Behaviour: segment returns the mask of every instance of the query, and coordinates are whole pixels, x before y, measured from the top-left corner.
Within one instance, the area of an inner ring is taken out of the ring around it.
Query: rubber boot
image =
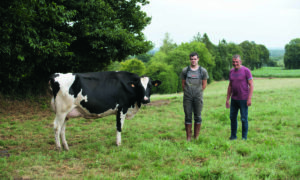
[[[190,141],[191,140],[192,132],[192,124],[185,124],[186,133],[187,137],[187,141]]]
[[[201,124],[199,124],[195,123],[194,126],[194,138],[197,139],[198,139],[200,130],[201,128]]]

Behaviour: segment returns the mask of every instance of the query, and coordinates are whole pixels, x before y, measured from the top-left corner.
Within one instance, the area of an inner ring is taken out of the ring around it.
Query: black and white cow
[[[121,133],[125,118],[129,119],[132,118],[142,105],[150,102],[151,90],[152,86],[158,86],[162,83],[159,80],[153,81],[148,77],[139,77],[138,75],[124,71],[116,72],[108,71],[110,72],[73,73],[64,74],[58,73],[51,75],[49,83],[53,94],[51,105],[56,115],[54,122],[54,126],[56,146],[59,150],[61,149],[60,138],[65,149],[69,150],[65,135],[66,121],[70,118],[74,117],[93,118],[100,118],[114,114],[116,115],[116,123],[117,131],[116,144],[121,146]]]

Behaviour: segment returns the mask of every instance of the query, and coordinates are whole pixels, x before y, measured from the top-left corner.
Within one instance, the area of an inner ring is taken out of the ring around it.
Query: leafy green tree
[[[200,32],[198,32],[194,37],[193,35],[192,41],[201,42],[202,42],[202,37]]]
[[[194,36],[192,42],[194,41],[204,43],[207,49],[208,49],[212,56],[214,56],[217,50],[216,48],[217,48],[210,40],[207,34],[205,32],[202,37],[201,34],[198,32],[196,36]]]
[[[211,42],[207,34],[205,32],[202,38],[201,37],[201,42],[205,44],[206,47],[212,55],[214,54],[216,50],[216,46]]]
[[[137,55],[135,57],[140,60],[144,62],[145,63],[149,62],[151,58],[153,55],[149,53],[145,53]]]
[[[172,65],[175,73],[177,77],[177,82],[178,86],[176,87],[177,91],[177,92],[181,92],[182,90],[180,75],[182,71],[183,67],[190,65],[189,58],[190,51],[189,53],[188,51],[176,48],[168,54],[168,55],[165,59],[165,63]]]
[[[173,93],[177,92],[178,81],[178,77],[174,71],[173,66],[168,64],[164,62],[154,61],[150,61],[150,63],[148,67],[147,68],[147,73],[145,73],[153,79],[157,79],[163,82],[162,83],[159,87],[153,89],[153,93],[160,93],[164,94]]]
[[[232,59],[232,57],[237,54],[240,54],[238,55],[243,56],[243,52],[241,47],[238,45],[234,43],[231,42],[227,44],[228,56],[230,57],[228,58],[231,65]]]
[[[261,68],[263,64],[268,64],[270,55],[269,51],[265,46],[260,44],[261,45],[257,45],[259,57],[259,60],[257,68]]]
[[[221,40],[216,48],[215,66],[213,72],[213,76],[215,81],[216,80],[227,79],[228,77],[229,72],[230,68],[230,63],[228,59],[228,49],[227,42],[224,40]]]
[[[138,74],[140,76],[144,75],[145,71],[145,66],[143,62],[137,59],[130,59],[120,63],[121,64],[120,71],[126,71]]]
[[[242,59],[244,65],[248,67],[252,70],[253,70],[258,67],[259,61],[259,54],[257,50],[256,45],[254,42],[245,41],[238,45],[242,48],[242,50],[243,54]]]
[[[173,43],[173,41],[170,37],[169,33],[167,33],[166,32],[165,37],[163,40],[163,45],[161,46],[159,51],[166,53],[166,54],[169,53],[169,52],[177,47],[176,43]]]
[[[152,57],[148,63],[150,63],[154,61],[157,62],[166,62],[166,58],[169,56],[167,54],[161,51],[159,51],[155,53]]]
[[[285,47],[284,62],[285,68],[288,69],[300,69],[300,38],[298,38],[291,40]]]
[[[44,0],[37,1],[33,0],[24,1],[12,0],[10,1],[3,1],[0,5],[0,21],[1,25],[0,30],[1,35],[0,38],[1,43],[0,46],[1,61],[0,72],[0,91],[12,93],[19,90],[23,93],[28,89],[33,87],[31,82],[35,81],[35,89],[43,79],[39,77],[44,77],[49,73],[50,69],[60,69],[59,64],[63,66],[68,63],[60,60],[60,56],[70,57],[74,54],[68,51],[68,48],[71,42],[76,39],[67,31],[69,27],[68,23],[76,14],[76,10],[67,10],[61,3],[61,1],[54,1],[50,3]],[[57,59],[55,63],[53,63],[53,59]]]
[[[1,56],[0,77],[0,91],[7,91],[12,92],[13,90],[22,92],[36,89],[39,90],[36,86],[41,82],[42,86],[46,84],[49,74],[56,72],[66,72],[70,71],[75,72],[96,71],[104,69],[112,61],[120,61],[131,55],[144,53],[152,48],[152,42],[146,41],[142,31],[150,22],[151,18],[147,17],[146,13],[141,10],[141,6],[148,4],[149,2],[145,0],[118,1],[106,0],[54,0],[50,1],[46,0],[32,0],[24,1],[13,0],[1,2],[0,7],[1,22],[0,35],[1,42],[0,49]],[[35,84],[34,89],[32,84]]]
[[[121,65],[119,61],[113,61],[115,62],[111,62],[111,64],[106,67],[105,71],[119,71],[121,67]]]
[[[75,71],[96,71],[100,70],[112,61],[120,61],[124,59],[129,55],[145,53],[152,48],[152,44],[150,41],[146,41],[142,31],[150,22],[151,18],[147,17],[145,12],[141,11],[141,6],[148,4],[148,1],[142,0],[121,1],[103,0],[88,0],[84,1],[80,0],[70,0],[63,3],[69,9],[75,9],[78,13],[72,20],[73,23],[72,34],[76,35],[77,39],[70,46],[71,51],[75,53],[75,57],[73,61],[78,64],[82,64],[85,66],[78,66]]]

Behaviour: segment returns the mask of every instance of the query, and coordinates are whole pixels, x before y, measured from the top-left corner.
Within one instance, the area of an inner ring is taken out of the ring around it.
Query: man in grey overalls
[[[194,52],[190,54],[190,66],[183,68],[181,75],[182,83],[182,87],[184,91],[183,101],[183,105],[185,114],[185,126],[187,138],[187,142],[191,140],[192,132],[192,115],[194,112],[194,138],[196,139],[198,138],[202,122],[201,113],[203,105],[203,91],[206,87],[207,83],[207,80],[209,77],[206,69],[198,65],[199,58],[198,54]]]

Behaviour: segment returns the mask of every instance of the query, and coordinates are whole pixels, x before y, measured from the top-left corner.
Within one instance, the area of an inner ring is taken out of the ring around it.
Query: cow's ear
[[[158,80],[154,80],[156,81],[152,81],[152,85],[156,87],[158,87],[162,82]]]

